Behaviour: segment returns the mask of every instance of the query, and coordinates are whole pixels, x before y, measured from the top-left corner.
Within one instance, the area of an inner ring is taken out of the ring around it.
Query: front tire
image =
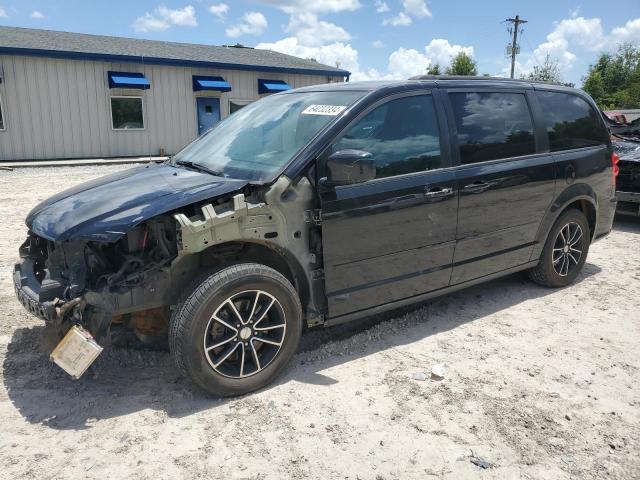
[[[216,396],[232,396],[244,394],[261,388],[274,380],[296,352],[302,331],[302,310],[296,290],[286,278],[277,271],[260,264],[239,264],[224,269],[211,275],[194,289],[172,315],[169,333],[170,350],[178,367],[182,373],[203,389]]]
[[[528,271],[530,279],[542,286],[557,288],[566,286],[574,282],[584,266],[590,245],[590,232],[589,225],[585,216],[582,212],[576,209],[570,209],[561,214],[552,228],[547,239],[538,265]]]

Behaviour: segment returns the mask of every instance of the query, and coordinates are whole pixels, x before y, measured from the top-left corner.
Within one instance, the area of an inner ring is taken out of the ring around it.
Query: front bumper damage
[[[41,299],[40,293],[41,291],[40,284],[33,273],[33,260],[27,258],[21,263],[16,264],[14,268],[13,277],[14,287],[17,298],[27,311],[43,320],[53,323],[59,321],[58,311],[60,299],[48,300]]]
[[[141,341],[156,340],[165,333],[168,322],[168,306],[173,299],[169,293],[172,282],[172,265],[177,255],[175,221],[169,218],[158,218],[147,222],[115,242],[67,241],[51,241],[31,233],[20,248],[21,261],[14,266],[13,279],[16,296],[27,311],[45,321],[43,348],[51,353],[55,346],[58,356],[51,359],[62,366],[70,363],[56,360],[66,355],[70,358],[76,354],[59,350],[63,344],[73,352],[91,353],[96,351],[93,343],[99,344],[101,348],[112,343],[112,324],[119,333],[131,337],[136,336]],[[86,370],[77,366],[67,371],[73,376]],[[184,275],[184,271],[173,271],[174,275]],[[69,337],[72,329],[76,335]]]

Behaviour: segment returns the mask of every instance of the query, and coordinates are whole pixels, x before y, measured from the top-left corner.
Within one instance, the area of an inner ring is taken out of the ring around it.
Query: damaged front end
[[[172,307],[180,303],[184,291],[201,274],[242,262],[259,262],[282,272],[299,291],[308,327],[320,325],[324,320],[323,282],[321,272],[321,250],[317,225],[308,219],[313,202],[312,185],[305,179],[293,185],[285,176],[265,190],[247,189],[242,193],[234,192],[201,202],[196,202],[142,221],[115,240],[98,240],[69,236],[64,239],[50,240],[31,231],[20,249],[21,262],[14,267],[14,282],[17,296],[26,309],[46,322],[44,341],[46,351],[55,351],[51,358],[73,376],[78,377],[78,367],[67,368],[53,356],[60,345],[72,345],[74,340],[87,359],[95,359],[94,353],[109,345],[129,346],[133,343],[165,345]]]
[[[142,338],[159,329],[165,328],[168,315],[161,286],[170,282],[168,265],[177,257],[176,222],[171,216],[161,216],[142,223],[115,242],[105,242],[82,240],[50,241],[31,232],[19,250],[21,261],[14,269],[14,283],[17,297],[26,309],[46,322],[45,342],[49,350],[75,325],[84,328],[102,345],[111,344],[110,325],[114,323],[129,326]],[[158,318],[160,322],[150,322],[149,318]],[[152,310],[152,316],[144,313]]]

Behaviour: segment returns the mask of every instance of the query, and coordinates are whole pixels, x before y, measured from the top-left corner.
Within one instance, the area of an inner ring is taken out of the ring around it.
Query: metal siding
[[[188,67],[83,61],[40,57],[4,55],[0,57],[0,64],[5,74],[0,88],[6,131],[0,131],[0,160],[20,160],[66,158],[89,158],[155,155],[163,148],[167,154],[175,153],[197,137],[196,96],[220,97],[222,119],[229,115],[229,100],[252,101],[259,100],[257,78],[284,80],[294,88],[328,82],[326,76]],[[138,131],[117,131],[112,129],[110,110],[110,97],[122,95],[142,96],[143,100],[145,129]],[[108,89],[107,74],[108,70],[144,73],[151,83],[151,90]],[[192,75],[220,76],[232,84],[232,92],[193,92]]]

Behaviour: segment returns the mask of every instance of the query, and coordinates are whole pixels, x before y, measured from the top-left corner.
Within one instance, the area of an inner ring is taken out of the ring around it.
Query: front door
[[[395,98],[374,106],[353,122],[322,157],[341,150],[356,149],[371,153],[376,167],[376,179],[360,184],[321,188],[323,262],[329,316],[336,317],[421,294],[448,286],[455,243],[457,200],[454,171],[449,167],[449,157],[441,147],[442,115],[436,115],[436,102],[431,94],[421,94]]]
[[[545,151],[544,129],[536,131],[531,110],[535,105],[525,91],[497,91],[449,92],[451,112],[456,131],[454,143],[460,166],[456,167],[457,186],[459,197],[457,243],[454,257],[451,284],[457,284],[524,264],[529,261],[540,223],[554,197],[555,171],[553,156]]]
[[[201,135],[207,131],[220,121],[220,98],[197,97],[197,106],[198,135]]]

